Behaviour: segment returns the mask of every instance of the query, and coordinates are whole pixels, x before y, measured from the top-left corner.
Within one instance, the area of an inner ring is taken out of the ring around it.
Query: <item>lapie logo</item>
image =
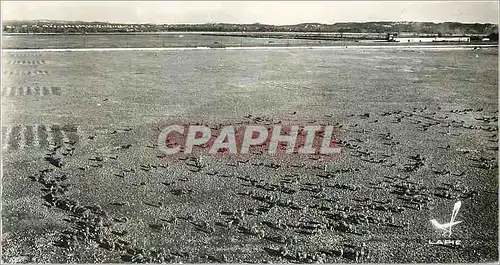
[[[446,223],[440,223],[435,219],[430,220],[431,223],[433,227],[441,231],[443,236],[451,237],[452,231],[452,227],[462,222],[463,221],[456,221],[456,218],[461,207],[461,201],[457,201],[454,205],[454,207],[451,216],[450,221]],[[434,245],[461,245],[461,240],[451,239],[447,239],[445,240],[438,240],[435,242],[431,242],[433,241],[429,240],[429,244]]]

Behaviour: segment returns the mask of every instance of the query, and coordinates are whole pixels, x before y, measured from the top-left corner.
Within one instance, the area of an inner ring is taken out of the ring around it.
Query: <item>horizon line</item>
[[[246,25],[254,25],[279,26],[292,26],[304,24],[311,24],[332,25],[346,23],[429,23],[438,24],[449,23],[472,24],[489,24],[498,26],[498,23],[492,22],[474,22],[452,21],[443,21],[439,22],[433,21],[426,21],[404,20],[383,20],[361,21],[343,21],[331,23],[315,22],[303,22],[292,24],[270,24],[258,22],[249,23],[227,22],[200,22],[202,23],[190,22],[192,23],[186,22],[163,23],[143,22],[116,22],[96,20],[92,21],[88,20],[75,20],[53,19],[48,19],[43,18],[39,19],[24,19],[6,20],[2,20],[2,24],[12,22],[32,22],[43,21],[66,22],[96,23],[121,24],[129,24],[170,25],[192,25],[215,24],[223,24]]]

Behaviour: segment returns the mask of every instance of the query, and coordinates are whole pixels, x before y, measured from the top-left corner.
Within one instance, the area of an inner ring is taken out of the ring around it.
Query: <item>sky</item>
[[[120,23],[154,23],[158,24],[193,23],[256,23],[282,25],[314,22],[331,24],[339,22],[394,21],[449,22],[498,23],[499,5],[498,1],[375,1],[370,1],[227,1],[107,1],[2,1],[2,20],[29,20],[40,19],[63,20],[100,21]]]

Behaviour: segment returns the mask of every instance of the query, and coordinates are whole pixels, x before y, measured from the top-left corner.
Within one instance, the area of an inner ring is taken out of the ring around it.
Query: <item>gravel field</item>
[[[498,259],[498,48],[449,50],[387,48],[383,49],[289,50],[229,50],[219,49],[166,51],[4,52],[2,90],[2,153],[3,157],[2,218],[2,260],[9,263],[178,262],[312,263],[391,262],[492,262]],[[297,125],[335,125],[335,142],[343,151],[334,157],[283,155],[188,155],[164,156],[156,146],[159,131],[168,124],[203,124],[218,128],[225,124],[276,124],[280,123]],[[430,219],[446,222],[457,200],[463,203],[451,238],[461,240],[461,246],[436,246],[428,243],[445,237],[431,226]]]

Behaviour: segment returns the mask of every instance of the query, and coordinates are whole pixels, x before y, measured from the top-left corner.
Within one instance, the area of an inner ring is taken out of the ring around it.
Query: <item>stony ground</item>
[[[497,50],[424,51],[412,49],[405,51],[195,51],[147,53],[47,53],[43,52],[4,54],[4,75],[2,97],[3,127],[2,255],[5,262],[299,262],[480,262],[497,260],[498,192],[497,170],[498,152],[498,93]],[[164,156],[156,146],[159,130],[167,124],[206,124],[214,128],[226,124],[276,124],[280,122],[301,125],[334,125],[337,144],[343,151],[334,157],[281,155],[224,156],[192,155]],[[457,219],[464,222],[454,227],[452,238],[463,240],[460,247],[431,246],[428,241],[445,238],[432,227],[429,220],[447,221],[457,200],[463,203]]]

